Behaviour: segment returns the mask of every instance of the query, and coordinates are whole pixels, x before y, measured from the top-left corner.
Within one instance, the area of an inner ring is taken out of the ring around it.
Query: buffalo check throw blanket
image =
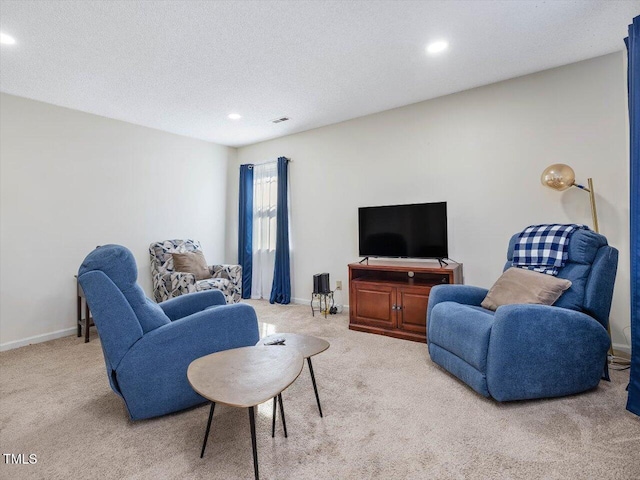
[[[558,275],[558,269],[564,266],[568,258],[568,247],[571,235],[577,230],[589,228],[585,225],[571,224],[544,224],[529,226],[520,233],[515,245],[512,262],[513,266],[552,275]]]

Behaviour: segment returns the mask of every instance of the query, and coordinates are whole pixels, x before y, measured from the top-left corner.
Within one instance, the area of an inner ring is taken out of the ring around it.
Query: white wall
[[[148,246],[153,241],[172,238],[193,238],[201,240],[208,263],[221,263],[224,259],[227,161],[235,156],[234,149],[9,95],[1,94],[0,99],[0,177],[1,181],[0,216],[0,253],[2,266],[0,281],[0,348],[4,349],[35,341],[66,334],[74,327],[76,315],[75,275],[84,257],[97,245],[109,243],[123,244],[132,250],[138,263],[140,283],[149,296],[151,292]]]
[[[539,180],[542,170],[551,163],[566,163],[574,167],[579,181],[594,177],[601,230],[621,253],[612,314],[613,343],[626,344],[622,331],[629,323],[628,135],[625,130],[626,106],[624,55],[617,53],[337,124],[238,149],[238,163],[257,163],[286,156],[294,160],[290,165],[293,266],[293,297],[302,302],[310,297],[313,273],[330,271],[332,282],[342,280],[346,288],[347,264],[358,260],[357,208],[361,206],[441,201],[448,201],[450,256],[464,264],[465,283],[489,287],[501,273],[509,236],[530,224],[550,222],[591,223],[588,195],[577,188],[561,193],[542,187]],[[227,260],[235,259],[237,236],[237,199],[238,166],[229,169],[229,206],[233,210],[227,236]],[[348,304],[347,289],[343,290],[344,302]]]

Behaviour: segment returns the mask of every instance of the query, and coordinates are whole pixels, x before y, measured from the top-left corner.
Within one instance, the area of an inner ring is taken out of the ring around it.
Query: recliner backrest
[[[590,230],[577,230],[570,236],[568,250],[568,259],[565,266],[559,269],[558,278],[569,279],[573,285],[555,302],[554,306],[585,312],[595,318],[606,327],[611,306],[613,288],[617,267],[618,251],[608,245],[606,237]],[[513,253],[519,233],[512,236],[510,240],[504,270],[512,267]]]
[[[186,240],[176,239],[152,243],[149,248],[152,275],[170,273],[174,272],[174,269],[172,253],[180,253],[198,251],[202,250],[200,243],[197,241],[189,239]]]
[[[108,293],[104,284],[100,287],[92,284],[87,284],[88,292],[84,285],[83,276],[90,272],[98,271],[103,273],[113,284],[122,295],[114,297],[113,302],[119,302],[126,301],[133,312],[138,326],[144,334],[170,322],[168,318],[157,304],[148,299],[137,283],[137,267],[132,253],[125,247],[118,245],[107,245],[97,248],[86,257],[79,270],[78,276],[88,301],[90,308],[94,309],[93,304],[101,294]],[[103,319],[96,319],[99,332],[102,338],[104,329],[110,329],[117,325],[123,329],[122,324],[113,321],[116,309],[112,312],[105,310]],[[103,324],[102,329],[99,323]]]
[[[104,272],[96,270],[83,272],[78,278],[86,297],[86,300],[90,307],[93,318],[100,335],[100,340],[104,356],[109,381],[113,390],[120,395],[120,392],[113,374],[123,357],[136,342],[143,336],[143,332],[133,310],[122,293]]]
[[[608,326],[618,262],[618,250],[610,246],[606,246],[599,249],[592,266],[592,271],[586,284],[585,299],[583,311],[596,319],[606,327]]]

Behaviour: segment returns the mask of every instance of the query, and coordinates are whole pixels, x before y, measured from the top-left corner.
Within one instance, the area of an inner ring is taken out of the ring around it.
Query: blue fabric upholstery
[[[468,305],[474,305],[480,307],[481,303],[488,293],[488,290],[480,287],[461,285],[450,285],[445,288],[432,288],[429,294],[429,300],[427,312],[427,318],[431,318],[431,310],[439,303],[448,301]],[[431,325],[428,321],[427,325],[428,329],[428,336],[430,336],[430,329]]]
[[[593,262],[592,271],[586,284],[585,295],[585,299],[583,308],[584,312],[595,318],[606,328],[608,327],[611,307],[611,302],[617,270],[618,258],[618,250],[610,248],[600,248]]]
[[[115,382],[115,372],[121,360],[129,349],[142,337],[143,331],[131,307],[122,293],[103,271],[91,271],[79,276],[80,283],[91,309],[94,321],[98,329],[109,381],[112,388],[118,395],[122,396]],[[104,319],[109,319],[106,327],[99,327]]]
[[[474,368],[460,358],[435,344],[432,344],[429,351],[433,361],[457,377],[472,388],[477,392],[486,397],[490,397],[485,374]]]
[[[487,352],[489,345],[489,340],[494,319],[494,312],[478,307],[469,306],[455,302],[443,302],[435,306],[432,312],[435,316],[447,315],[447,322],[435,322],[430,331],[431,343],[442,346],[452,353],[480,371],[486,371]]]
[[[195,393],[188,383],[186,373],[188,365],[199,357],[222,350],[254,345],[259,339],[257,319],[253,308],[244,304],[227,305],[223,293],[214,289],[182,296],[157,304],[147,299],[136,282],[137,270],[133,256],[124,246],[108,245],[96,249],[88,255],[79,270],[78,277],[93,315],[99,333],[111,388],[124,399],[129,414],[132,420],[154,417],[177,411],[205,402],[204,398]]]
[[[78,277],[85,273],[92,271],[103,271],[126,298],[136,317],[144,334],[170,322],[169,319],[158,305],[147,298],[142,290],[136,283],[138,273],[136,264],[133,255],[128,249],[115,245],[106,245],[96,249],[88,255],[79,270]]]
[[[168,317],[172,321],[188,316],[206,309],[222,305],[226,305],[226,299],[224,294],[219,290],[205,290],[207,291],[195,292],[190,294],[172,298],[159,304],[161,308]]]
[[[607,332],[598,321],[583,313],[552,306],[538,305],[505,305],[497,309],[490,339],[486,373],[488,389],[492,397],[499,401],[505,401],[569,395],[596,387],[600,380],[609,345],[609,338]]]
[[[206,401],[189,386],[186,372],[190,363],[197,358],[219,351],[254,345],[259,339],[256,315],[252,307],[246,304],[235,304],[199,312],[178,320],[144,335],[134,347],[128,351],[121,362],[117,378],[132,419],[154,417],[181,410]]]
[[[504,401],[561,396],[580,392],[596,387],[602,375],[610,340],[606,331],[617,267],[618,251],[607,245],[606,238],[592,231],[580,230],[573,234],[570,241],[568,263],[558,272],[558,277],[571,280],[573,284],[553,306],[533,305],[507,305],[499,307],[495,313],[484,309],[480,305],[487,293],[487,289],[457,285],[440,285],[431,289],[427,313],[428,345],[432,360],[485,396]],[[505,269],[510,267],[516,235],[510,241]]]

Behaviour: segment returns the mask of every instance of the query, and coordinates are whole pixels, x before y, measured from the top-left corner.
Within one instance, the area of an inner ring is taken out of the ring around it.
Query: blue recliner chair
[[[221,291],[211,290],[182,296],[157,304],[148,299],[137,284],[137,267],[132,253],[124,247],[117,245],[106,245],[96,249],[88,255],[79,269],[78,278],[92,312],[100,336],[109,382],[114,392],[122,397],[132,421],[159,416],[184,409],[207,401],[192,389],[187,380],[187,367],[193,360],[208,354],[228,349],[255,345],[259,339],[257,317],[252,307],[245,304],[226,305],[225,298]]]
[[[552,306],[521,304],[501,306],[494,312],[480,306],[487,293],[487,289],[462,285],[440,285],[431,289],[427,314],[428,328],[428,348],[432,360],[484,396],[504,401],[563,396],[577,393],[596,387],[602,376],[610,341],[607,331],[619,251],[608,245],[605,237],[589,230],[580,230],[571,235],[568,252],[568,263],[558,272],[558,277],[571,280],[572,285]],[[505,270],[512,266],[514,246],[518,235],[514,235],[510,240]]]

